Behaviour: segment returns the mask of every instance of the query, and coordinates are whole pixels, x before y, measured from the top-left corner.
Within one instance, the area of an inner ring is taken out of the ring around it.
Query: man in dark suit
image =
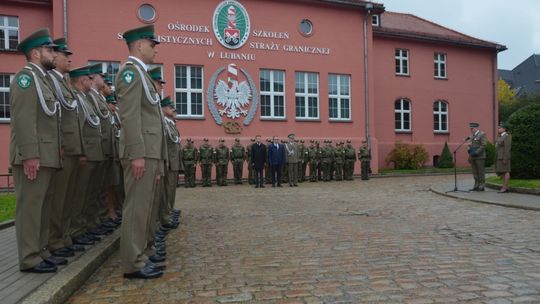
[[[279,143],[279,139],[274,136],[273,139],[273,143],[270,145],[268,153],[268,160],[271,166],[272,182],[272,187],[276,187],[281,187],[281,174],[282,166],[284,162],[285,158],[285,152],[284,146]]]
[[[250,166],[255,170],[255,184],[256,184],[255,188],[264,188],[264,183],[263,170],[265,166],[267,155],[266,146],[260,142],[261,135],[256,135],[255,139],[255,143],[251,144],[250,158],[250,162],[251,162]]]

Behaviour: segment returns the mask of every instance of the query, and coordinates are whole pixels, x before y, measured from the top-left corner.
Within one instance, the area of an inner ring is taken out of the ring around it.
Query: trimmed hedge
[[[512,135],[512,145],[511,149],[512,157],[512,176],[517,178],[530,179],[540,178],[540,104],[532,104],[517,111],[509,117],[507,124]]]
[[[386,159],[387,164],[393,163],[395,169],[418,169],[422,167],[429,158],[429,154],[422,145],[415,145],[405,144],[400,142],[396,142],[395,147],[388,155]]]
[[[453,168],[454,164],[452,155],[448,146],[448,144],[445,140],[445,144],[442,151],[438,162],[437,165],[438,168]]]

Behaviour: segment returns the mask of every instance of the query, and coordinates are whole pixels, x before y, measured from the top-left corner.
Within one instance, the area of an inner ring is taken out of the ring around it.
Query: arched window
[[[411,101],[402,98],[395,101],[395,106],[394,110],[395,114],[395,131],[404,132],[411,132]]]
[[[444,133],[448,132],[448,103],[445,101],[439,100],[434,102],[433,106],[434,128],[434,132],[440,132]]]

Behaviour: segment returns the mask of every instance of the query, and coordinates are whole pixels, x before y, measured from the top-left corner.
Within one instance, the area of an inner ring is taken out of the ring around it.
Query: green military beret
[[[477,128],[479,127],[479,123],[474,122],[470,122],[472,123],[469,123],[469,128]]]
[[[106,76],[106,73],[103,72],[102,64],[100,63],[95,63],[97,64],[93,64],[87,67],[89,68],[91,74],[98,74],[104,77]]]
[[[31,34],[19,43],[16,49],[21,52],[26,54],[32,49],[38,47],[52,47],[54,48],[58,46],[52,41],[48,28],[43,28]]]
[[[110,94],[112,95],[107,95],[106,98],[106,102],[109,103],[115,104],[117,103],[116,98],[114,94]]]
[[[150,76],[153,80],[157,80],[161,82],[162,83],[167,83],[162,79],[161,68],[159,67],[155,67],[151,69],[148,72]]]
[[[131,29],[123,33],[123,37],[128,44],[135,41],[142,39],[148,39],[155,42],[157,44],[159,44],[159,40],[158,40],[154,30],[154,25],[146,25],[144,26]]]
[[[161,102],[161,107],[164,107],[169,106],[174,107],[174,106],[171,100],[170,96],[166,96],[168,97],[163,98]]]
[[[69,76],[72,78],[75,78],[83,76],[87,76],[91,75],[90,68],[89,70],[88,66],[83,66],[85,67],[81,67],[73,69],[69,72]]]
[[[57,45],[55,48],[55,49],[57,52],[61,52],[67,55],[71,55],[73,54],[71,50],[69,50],[66,39],[64,38],[59,38],[54,40],[53,39],[53,43]]]

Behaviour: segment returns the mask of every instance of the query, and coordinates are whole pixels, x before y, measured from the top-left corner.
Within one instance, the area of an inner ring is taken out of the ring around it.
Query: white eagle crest
[[[232,82],[232,86],[230,89],[226,82],[220,79],[216,86],[215,91],[215,96],[217,99],[217,104],[224,107],[224,108],[218,111],[220,115],[226,114],[230,118],[234,119],[240,117],[240,115],[247,116],[247,110],[242,109],[248,105],[249,105],[249,100],[251,97],[251,91],[249,85],[244,81],[240,83],[236,82],[237,81]]]

